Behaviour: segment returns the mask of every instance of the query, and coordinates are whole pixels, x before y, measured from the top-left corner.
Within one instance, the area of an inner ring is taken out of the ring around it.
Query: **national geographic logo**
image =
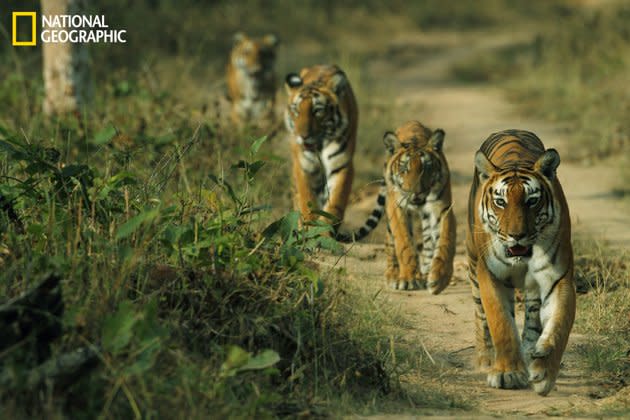
[[[111,29],[106,22],[105,15],[76,15],[41,15],[41,29],[39,33],[39,38],[42,43],[70,43],[77,44],[100,43],[126,43],[126,30]],[[12,46],[37,46],[37,12],[13,12],[12,19]],[[31,22],[32,33],[29,40],[18,40],[18,23],[28,18]]]
[[[36,12],[12,12],[12,46],[35,46],[37,41],[36,32],[37,25],[36,24]],[[27,41],[18,41],[18,29],[18,17],[21,21],[26,18],[30,18],[32,30],[31,39]]]

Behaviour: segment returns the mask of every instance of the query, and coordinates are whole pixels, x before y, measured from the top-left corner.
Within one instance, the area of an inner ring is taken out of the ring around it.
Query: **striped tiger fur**
[[[376,206],[365,224],[354,234],[338,235],[338,239],[344,242],[361,239],[376,227],[385,208],[388,223],[386,249],[387,259],[386,279],[391,288],[398,289],[410,289],[427,288],[434,294],[438,294],[448,285],[452,275],[456,241],[456,227],[452,204],[449,168],[443,152],[444,131],[440,129],[432,131],[417,121],[408,121],[394,132],[386,132],[383,140],[389,156],[386,162],[384,172],[385,185],[378,197]]]
[[[235,34],[232,48],[226,70],[227,97],[231,104],[231,116],[232,122],[238,125],[250,124],[254,125],[273,121],[276,90],[276,77],[274,68],[276,53],[279,41],[275,35],[269,34],[259,38],[251,38],[240,32]]]
[[[285,124],[290,134],[290,143],[293,166],[293,175],[295,191],[295,207],[299,209],[305,221],[313,220],[318,217],[313,208],[321,209],[334,217],[333,223],[335,228],[343,219],[352,185],[354,173],[353,158],[356,141],[358,118],[358,110],[354,94],[346,75],[337,65],[317,65],[301,69],[300,74],[292,73],[287,75],[285,84],[288,95],[288,105],[285,112]]]
[[[337,232],[335,239],[340,242],[345,243],[349,243],[359,241],[368,236],[378,225],[385,211],[385,205],[387,193],[387,188],[384,178],[379,181],[381,185],[376,200],[375,205],[372,209],[370,214],[362,226],[358,229],[352,232]]]
[[[475,170],[468,203],[467,249],[470,280],[476,315],[476,344],[478,363],[482,368],[488,368],[487,381],[489,386],[497,388],[525,388],[529,383],[538,394],[545,395],[553,388],[575,316],[575,292],[569,209],[556,172],[561,159],[554,149],[546,150],[538,137],[531,132],[519,130],[507,130],[489,135],[475,156]],[[520,340],[514,318],[514,288],[524,289],[525,322]]]

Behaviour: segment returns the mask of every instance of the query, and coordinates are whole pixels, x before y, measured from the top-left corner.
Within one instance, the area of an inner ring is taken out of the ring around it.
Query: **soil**
[[[546,397],[541,397],[531,390],[499,390],[486,387],[485,374],[474,370],[474,318],[470,287],[466,278],[464,247],[467,196],[473,168],[473,156],[485,138],[491,133],[509,128],[527,129],[537,134],[548,148],[556,148],[562,157],[571,145],[571,139],[561,127],[523,116],[513,104],[509,103],[499,88],[489,84],[475,85],[459,83],[451,78],[450,68],[456,63],[492,49],[532,38],[534,34],[525,30],[506,33],[479,33],[464,36],[456,33],[426,34],[421,32],[395,35],[382,49],[382,54],[367,63],[364,69],[371,80],[386,80],[374,88],[391,94],[399,108],[420,109],[419,115],[407,115],[401,110],[400,120],[392,121],[392,129],[409,119],[417,119],[432,128],[442,127],[446,132],[445,153],[451,170],[455,212],[458,223],[457,253],[454,276],[449,287],[436,297],[425,291],[393,291],[388,289],[383,278],[385,263],[383,222],[364,242],[350,245],[344,258],[322,257],[321,265],[345,268],[350,279],[375,290],[379,289],[393,305],[398,306],[413,328],[408,329],[404,341],[411,345],[422,346],[424,352],[440,372],[440,378],[453,393],[464,395],[478,407],[475,415],[487,416],[534,417],[580,412],[596,413],[598,401],[590,396],[597,394],[598,383],[581,368],[577,350],[584,338],[575,332],[571,335],[555,389]],[[557,172],[568,200],[574,235],[584,233],[608,240],[619,246],[630,244],[629,205],[615,195],[619,180],[618,165],[599,162],[590,167],[563,160]],[[364,193],[351,204],[346,215],[345,228],[359,227],[366,218],[374,202],[375,187],[357,185],[355,181],[354,191],[361,189]],[[425,413],[447,418],[459,418],[473,413],[433,410]],[[422,386],[423,379],[409,375],[404,381],[407,387]],[[392,418],[392,415],[378,415],[374,418]],[[412,418],[397,414],[394,418]]]

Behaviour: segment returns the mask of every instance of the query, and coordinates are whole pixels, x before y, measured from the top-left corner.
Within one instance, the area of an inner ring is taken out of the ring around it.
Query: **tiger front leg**
[[[389,224],[387,226],[387,232],[385,244],[386,262],[385,279],[388,285],[391,285],[392,288],[396,288],[393,286],[398,283],[399,269],[398,261],[396,256],[394,242],[392,233]]]
[[[406,212],[397,205],[397,201],[393,195],[389,194],[386,200],[386,210],[388,218],[388,225],[391,230],[388,230],[388,240],[393,242],[393,246],[385,248],[393,254],[388,255],[388,268],[386,272],[386,277],[391,288],[401,290],[416,289],[420,288],[421,284],[418,278],[419,274],[417,259],[412,237],[408,227]],[[394,262],[390,267],[389,261]],[[392,275],[397,273],[397,277]]]
[[[471,288],[472,296],[475,307],[475,338],[476,360],[476,366],[483,371],[488,370],[491,366],[494,359],[494,350],[486,316],[483,308],[476,271],[477,265],[477,258],[469,252],[468,259],[468,275]]]
[[[495,279],[489,271],[484,261],[480,260],[477,266],[477,276],[482,304],[495,351],[493,363],[487,375],[487,384],[494,388],[516,389],[528,387],[528,375],[521,354],[518,333],[513,315],[512,301],[513,289],[508,289]]]
[[[529,366],[532,360],[531,354],[534,354],[536,344],[542,332],[542,326],[540,316],[541,300],[540,295],[540,291],[537,285],[530,285],[526,284],[523,295],[524,295],[524,308],[525,316],[522,334],[522,353],[524,356],[526,364]]]
[[[433,228],[433,236],[437,230],[437,238],[432,236],[433,255],[429,262],[430,268],[427,279],[428,289],[433,295],[438,294],[448,286],[453,273],[453,262],[455,253],[456,233],[456,227],[455,216],[451,205],[441,216],[437,224]]]
[[[318,162],[301,153],[300,148],[297,144],[292,143],[291,147],[293,164],[292,168],[294,185],[295,190],[294,201],[295,208],[300,211],[302,217],[305,222],[311,221],[316,219],[318,216],[311,211],[312,206],[316,206],[317,202],[317,198],[315,193],[311,187],[311,180],[314,176],[319,174]]]
[[[322,220],[333,224],[335,232],[343,220],[346,208],[351,191],[354,172],[352,163],[348,162],[346,166],[336,171],[334,170],[327,172],[327,180],[326,182],[329,193],[327,202],[323,210],[331,215],[335,218],[331,220],[322,216]]]
[[[572,277],[572,271],[570,271],[553,286],[550,291],[541,288],[542,293],[548,293],[547,297],[543,296],[540,315],[543,328],[541,335],[538,339],[531,355],[532,360],[528,367],[529,373],[529,379],[534,390],[540,395],[547,395],[555,384],[558,374],[563,353],[566,347],[575,316],[576,298],[575,288]]]

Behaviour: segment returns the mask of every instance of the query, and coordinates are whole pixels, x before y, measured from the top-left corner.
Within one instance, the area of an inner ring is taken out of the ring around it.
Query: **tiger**
[[[529,383],[536,393],[543,396],[548,394],[556,382],[562,357],[575,318],[576,300],[569,208],[556,173],[561,158],[555,149],[546,149],[540,139],[532,132],[512,129],[491,134],[476,153],[474,160],[474,176],[469,194],[467,236],[466,243],[470,281],[475,309],[475,340],[478,366],[487,370],[487,384],[495,388],[526,388]],[[522,289],[525,306],[525,321],[520,340],[514,317],[514,288]]]
[[[386,243],[387,265],[385,276],[388,285],[394,289],[421,289],[428,288],[431,293],[438,294],[447,287],[452,276],[456,242],[456,224],[453,210],[449,168],[443,152],[444,133],[442,129],[431,130],[417,121],[408,121],[393,132],[386,132],[383,139],[388,155],[384,170],[384,183],[378,196],[376,204],[365,224],[354,235],[338,234],[336,238],[342,242],[362,239],[376,227],[383,213],[387,214],[387,238]]]
[[[251,38],[241,32],[234,34],[232,50],[226,68],[227,97],[231,104],[231,118],[233,123],[239,126],[250,124],[254,125],[266,122],[273,122],[276,91],[276,75],[274,69],[277,48],[279,44],[279,40],[276,35],[269,34],[259,38]]]
[[[292,171],[294,186],[294,204],[305,222],[319,219],[329,223],[332,216],[333,231],[343,219],[351,190],[354,173],[353,160],[356,141],[358,121],[358,111],[356,99],[350,83],[345,73],[337,65],[315,65],[301,69],[300,73],[290,73],[286,76],[285,85],[288,96],[288,102],[285,113],[285,123],[289,136],[291,155],[293,164]],[[323,210],[327,215],[322,215],[318,210]]]

